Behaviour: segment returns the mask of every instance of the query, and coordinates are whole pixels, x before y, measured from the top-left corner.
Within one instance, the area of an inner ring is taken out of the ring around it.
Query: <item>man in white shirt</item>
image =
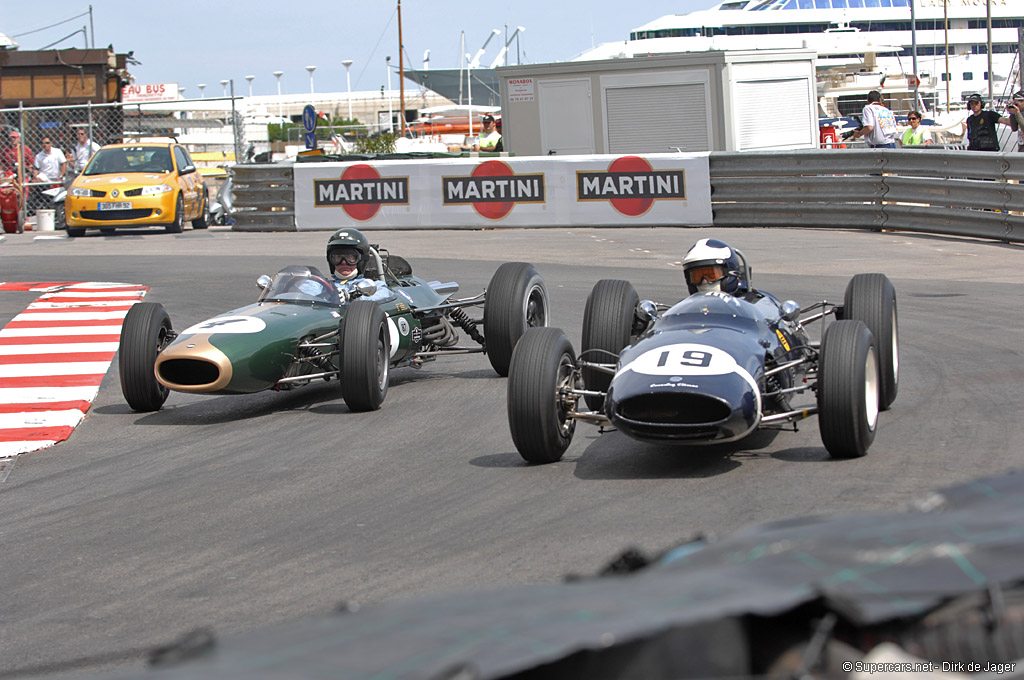
[[[76,174],[82,173],[88,161],[94,153],[100,149],[100,145],[94,141],[90,140],[85,129],[78,129],[77,134],[77,142],[74,151],[74,162],[73,169]]]
[[[896,148],[896,141],[898,134],[894,113],[881,103],[881,95],[879,91],[873,90],[867,94],[867,103],[862,112],[862,119],[863,127],[855,133],[854,138],[863,137],[869,146],[873,148]]]
[[[36,155],[34,164],[38,171],[38,181],[47,182],[62,182],[66,171],[67,161],[63,152],[59,148],[54,148],[49,137],[44,137],[42,141],[42,150]]]

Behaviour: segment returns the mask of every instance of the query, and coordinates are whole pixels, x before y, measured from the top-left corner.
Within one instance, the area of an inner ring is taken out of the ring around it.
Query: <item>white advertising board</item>
[[[161,83],[159,84],[134,84],[123,87],[122,92],[122,101],[125,103],[137,103],[170,101],[178,99],[179,92],[177,83]]]
[[[296,225],[299,230],[334,229],[343,227],[388,228],[466,228],[592,226],[710,226],[712,222],[708,153],[693,154],[599,155],[546,157],[493,157],[355,162],[351,163],[297,163],[294,167]]]
[[[507,94],[509,102],[531,102],[535,100],[534,87],[534,78],[511,78],[506,81],[508,89]]]

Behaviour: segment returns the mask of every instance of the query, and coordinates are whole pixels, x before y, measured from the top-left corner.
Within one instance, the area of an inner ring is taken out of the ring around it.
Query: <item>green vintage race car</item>
[[[402,366],[417,368],[443,354],[486,353],[495,372],[507,377],[513,348],[528,327],[548,325],[548,297],[544,279],[530,263],[504,263],[498,268],[484,292],[469,298],[453,299],[458,283],[429,282],[414,276],[407,260],[372,247],[366,277],[352,292],[340,290],[314,266],[292,266],[257,281],[263,291],[257,302],[175,332],[165,308],[157,303],[137,303],[127,313],[120,336],[119,367],[122,392],[131,409],[142,412],[160,410],[171,390],[191,393],[238,394],[290,389],[316,381],[338,381],[345,402],[353,412],[379,409],[387,393],[389,369]],[[482,319],[471,318],[466,309],[482,307]],[[476,344],[468,347],[460,344],[460,330]]]

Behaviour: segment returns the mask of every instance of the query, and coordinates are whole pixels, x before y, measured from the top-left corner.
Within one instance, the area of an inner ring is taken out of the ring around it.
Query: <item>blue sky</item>
[[[282,93],[309,92],[307,65],[315,65],[314,86],[317,91],[345,91],[344,59],[351,59],[352,91],[379,89],[387,80],[386,55],[398,66],[397,0],[380,0],[311,2],[207,0],[156,2],[149,0],[93,0],[93,23],[96,46],[112,44],[117,52],[132,51],[142,64],[130,67],[137,83],[178,82],[188,98],[200,94],[196,84],[207,83],[206,96],[221,94],[222,79],[234,79],[236,94],[247,94],[246,74],[255,75],[253,95],[277,93],[273,71],[282,70]],[[712,7],[715,0],[648,0],[630,3],[619,0],[528,0],[484,3],[408,0],[402,2],[402,29],[407,63],[420,68],[425,50],[429,49],[432,68],[458,67],[460,34],[465,31],[466,52],[475,53],[495,27],[503,33],[492,40],[481,63],[488,65],[504,43],[506,25],[510,36],[518,25],[526,28],[519,43],[521,61],[531,63],[568,60],[595,44],[627,39],[630,30],[665,15]],[[0,18],[0,31],[15,38],[23,50],[39,49],[79,31],[54,47],[85,47],[82,26],[88,27],[89,16],[73,17],[87,12],[90,3],[61,0],[34,2],[4,0]],[[66,18],[71,21],[42,31],[28,33]],[[511,63],[515,63],[515,41],[510,47]],[[397,76],[391,86],[398,88]]]

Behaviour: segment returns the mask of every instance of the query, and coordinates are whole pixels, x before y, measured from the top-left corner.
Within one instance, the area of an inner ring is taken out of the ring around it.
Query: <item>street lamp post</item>
[[[200,97],[203,98],[205,97],[204,92],[206,85],[205,83],[201,83],[197,85],[197,86],[200,92]]]
[[[250,98],[253,96],[252,89],[252,82],[256,75],[246,75],[245,78],[248,83],[248,95]]]
[[[386,56],[386,65],[388,89],[388,104],[389,108],[388,127],[389,133],[393,133],[394,129],[393,124],[393,119],[392,98],[391,85],[390,56]]]
[[[351,125],[352,117],[351,84],[350,81],[350,67],[354,61],[346,59],[341,62],[346,69],[347,94],[348,104],[348,119]]]
[[[314,94],[314,88],[313,73],[317,67],[312,65],[309,65],[304,68],[309,72],[310,80],[310,94]]]
[[[277,81],[277,92],[279,108],[279,118],[283,119],[282,107],[281,98],[281,76],[283,75],[283,71],[274,71],[273,74]]]

